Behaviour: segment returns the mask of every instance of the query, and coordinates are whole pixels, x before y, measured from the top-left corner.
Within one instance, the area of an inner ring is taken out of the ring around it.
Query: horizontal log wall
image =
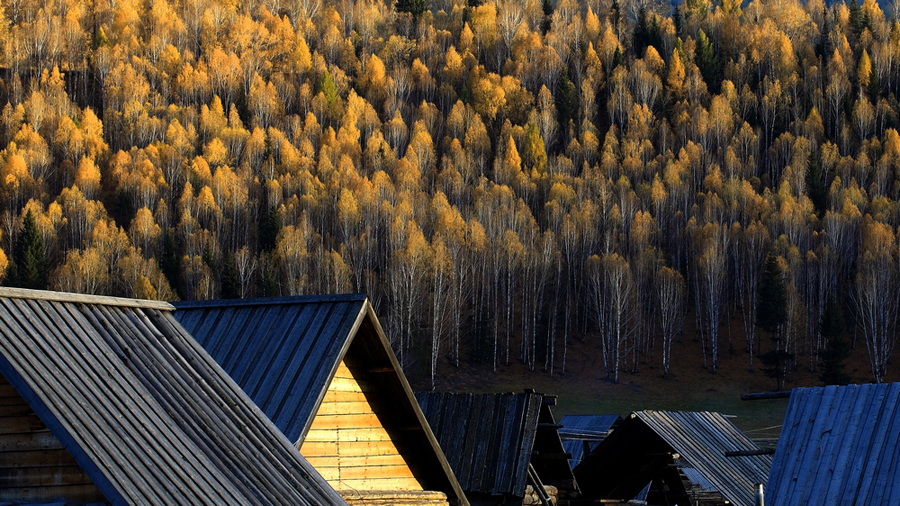
[[[105,498],[67,451],[4,377],[0,374],[0,501],[39,501],[60,498],[75,502],[102,502]]]
[[[367,379],[365,371],[349,369],[345,363],[341,362],[335,377],[330,385],[300,450],[309,461],[337,491],[379,490],[384,491],[422,491],[422,486],[414,477],[404,456],[398,451],[396,438],[403,432],[384,426],[379,415],[389,409],[389,405],[380,398],[380,394]]]

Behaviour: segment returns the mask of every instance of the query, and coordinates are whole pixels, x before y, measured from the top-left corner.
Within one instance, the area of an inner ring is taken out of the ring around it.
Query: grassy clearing
[[[508,366],[501,366],[493,373],[489,364],[466,363],[458,369],[443,363],[440,369],[437,390],[483,393],[496,392],[516,392],[528,388],[559,396],[558,404],[554,411],[558,417],[567,414],[597,414],[616,413],[624,416],[635,410],[667,410],[712,411],[734,416],[732,421],[754,439],[772,439],[777,438],[789,399],[741,401],[740,394],[771,391],[776,384],[758,369],[752,373],[749,369],[749,355],[744,351],[728,351],[727,341],[720,345],[719,368],[715,374],[703,368],[699,342],[687,338],[673,346],[673,365],[669,379],[663,379],[660,369],[642,365],[638,373],[620,372],[618,385],[607,381],[598,347],[589,338],[583,343],[576,341],[569,347],[566,374],[553,376],[541,371],[532,372],[515,360]],[[864,347],[861,342],[848,358],[848,369],[857,383],[871,381]],[[799,366],[785,388],[819,385],[817,374],[806,371],[807,358],[801,357]],[[425,382],[413,380],[414,387],[425,388]],[[741,344],[735,341],[736,349]]]

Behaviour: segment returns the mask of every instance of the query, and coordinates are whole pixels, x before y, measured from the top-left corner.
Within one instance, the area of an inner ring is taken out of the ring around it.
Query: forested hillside
[[[2,264],[6,284],[133,297],[199,299],[355,291],[369,294],[400,357],[407,365],[478,359],[494,369],[519,359],[535,371],[565,372],[567,343],[574,339],[596,339],[609,379],[652,363],[668,374],[670,344],[686,330],[702,339],[703,364],[714,371],[726,347],[793,352],[793,366],[816,369],[827,343],[819,324],[829,295],[839,301],[870,357],[874,380],[883,378],[895,341],[898,293],[900,29],[896,8],[884,13],[875,1],[827,6],[820,0],[736,1],[688,0],[673,11],[667,4],[626,0],[398,0],[396,4],[373,0],[10,0],[3,3],[0,138]],[[784,274],[786,321],[775,326],[776,342],[757,327],[757,294],[769,251]],[[725,334],[731,320],[743,322],[743,335]]]

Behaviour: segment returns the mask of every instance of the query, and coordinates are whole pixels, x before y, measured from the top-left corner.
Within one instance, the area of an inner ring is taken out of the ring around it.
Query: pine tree
[[[825,213],[827,205],[827,191],[825,183],[822,179],[820,166],[811,155],[806,175],[806,182],[809,197],[813,204],[817,215],[821,218]]]
[[[569,121],[577,119],[578,109],[578,97],[575,88],[569,79],[565,75],[561,75],[555,98],[555,104],[557,111],[559,124],[561,128],[566,129]]]
[[[697,50],[697,65],[702,75],[710,93],[718,93],[722,80],[720,64],[715,48],[712,42],[704,32],[700,30],[698,39]]]
[[[427,0],[398,0],[395,4],[395,9],[399,12],[408,13],[415,17],[417,17],[424,13],[427,8]]]
[[[29,209],[25,216],[22,229],[18,237],[15,249],[15,261],[11,266],[14,270],[9,277],[12,285],[24,288],[46,290],[48,283],[48,274],[49,266],[46,258],[42,236],[38,230],[32,213]]]
[[[849,384],[853,378],[845,371],[846,366],[845,361],[851,347],[845,336],[845,325],[842,310],[833,295],[829,295],[823,310],[820,326],[821,333],[826,342],[826,347],[822,354],[822,371],[819,378],[825,385],[842,385]]]
[[[281,229],[282,225],[281,217],[276,208],[273,206],[264,213],[261,213],[260,219],[259,238],[259,244],[261,251],[272,251],[275,247],[278,234]]]
[[[783,389],[787,369],[794,355],[782,349],[782,339],[779,332],[780,328],[787,320],[787,302],[786,291],[781,270],[775,257],[770,252],[767,257],[764,271],[760,283],[758,291],[756,323],[759,327],[768,332],[775,343],[775,349],[761,355],[760,359],[765,366],[763,370],[765,375],[776,380],[777,384],[777,391]]]
[[[237,270],[232,253],[227,251],[224,258],[221,279],[221,292],[222,298],[229,299],[240,298],[240,284]]]

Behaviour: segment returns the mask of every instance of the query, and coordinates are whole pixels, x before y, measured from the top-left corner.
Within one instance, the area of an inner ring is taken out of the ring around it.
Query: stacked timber
[[[523,505],[541,505],[542,503],[541,498],[535,491],[531,484],[526,486],[525,495],[523,501]],[[551,504],[555,506],[558,502],[559,496],[559,491],[557,487],[550,485],[545,485],[544,488],[546,494],[549,498]]]
[[[445,506],[449,504],[445,493],[434,491],[402,491],[390,490],[388,491],[341,491],[340,493],[350,506],[360,505],[361,506],[389,506],[393,505],[400,506]]]

